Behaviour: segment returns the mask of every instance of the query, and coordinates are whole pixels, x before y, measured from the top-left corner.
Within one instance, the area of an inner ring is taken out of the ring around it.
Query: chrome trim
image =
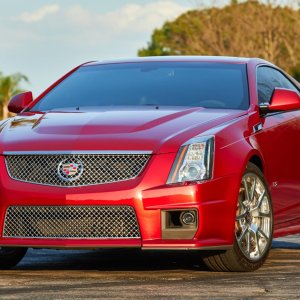
[[[262,130],[263,128],[262,123],[259,123],[254,126],[253,127],[253,133],[257,133],[257,132]]]
[[[80,164],[77,165],[81,166],[80,170],[76,176],[69,177],[67,176],[62,176],[66,174],[62,174],[61,169],[62,166],[66,160],[70,160],[68,159],[63,159],[59,164],[57,168],[57,173],[59,178],[64,181],[69,182],[75,181],[80,178],[84,170],[84,165],[81,161],[80,159],[76,159],[76,162]],[[76,172],[77,174],[77,169]]]
[[[198,143],[206,142],[211,139],[213,139],[216,137],[213,135],[202,135],[204,136],[199,135],[197,136],[196,136],[190,139],[181,145],[182,146],[189,145],[193,144]]]
[[[107,150],[91,151],[87,151],[81,150],[79,151],[5,151],[4,150],[3,155],[59,155],[63,155],[70,154],[79,155],[108,154],[117,154],[122,155],[122,154],[126,155],[131,154],[133,155],[138,154],[152,154],[152,151],[134,150],[133,151],[129,150]]]

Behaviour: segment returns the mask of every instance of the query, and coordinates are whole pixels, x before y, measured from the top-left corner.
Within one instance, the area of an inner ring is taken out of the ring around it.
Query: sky
[[[136,56],[139,48],[147,45],[153,29],[162,26],[165,21],[172,20],[184,12],[194,7],[197,1],[179,0],[174,1],[166,0],[151,1],[147,0],[77,0],[50,1],[40,0],[0,0],[0,71],[6,74],[21,72],[29,77],[30,85],[23,84],[24,89],[32,90],[36,97],[52,83],[75,66],[88,61],[130,57]]]
[[[34,96],[38,96],[46,88],[64,74],[79,64],[89,61],[131,57],[136,56],[139,48],[146,46],[154,29],[160,27],[168,20],[173,20],[186,11],[204,6],[221,5],[231,0],[56,0],[0,0],[0,71],[7,75],[16,72],[21,72],[29,77],[30,84],[23,84],[23,88],[33,91]]]

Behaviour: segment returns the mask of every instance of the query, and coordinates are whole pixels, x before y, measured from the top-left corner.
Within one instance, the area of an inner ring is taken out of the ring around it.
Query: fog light
[[[180,217],[181,222],[186,225],[193,225],[196,221],[196,217],[194,212],[190,211],[186,212],[182,212],[181,216]]]
[[[161,221],[162,239],[192,239],[195,235],[197,231],[198,227],[198,214],[196,209],[190,208],[192,209],[181,210],[183,209],[165,210],[161,210]]]

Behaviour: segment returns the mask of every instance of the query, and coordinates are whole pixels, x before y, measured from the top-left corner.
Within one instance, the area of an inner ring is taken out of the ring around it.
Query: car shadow
[[[190,270],[196,270],[209,271],[200,258],[200,251],[144,251],[137,249],[110,249],[88,250],[60,250],[38,249],[29,249],[26,256],[15,269],[22,270],[90,270],[113,271],[144,271],[167,270],[175,270],[179,269]],[[300,249],[299,239],[295,240],[292,239],[274,240],[271,248],[276,249]]]
[[[146,271],[183,269],[190,270],[208,270],[201,260],[199,251],[143,251],[135,249],[103,249],[87,251],[79,250],[64,250],[30,249],[24,258],[15,269],[38,270],[90,270],[113,271]]]

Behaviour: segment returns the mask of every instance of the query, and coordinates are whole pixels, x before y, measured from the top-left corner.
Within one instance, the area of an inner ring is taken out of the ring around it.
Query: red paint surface
[[[171,109],[127,111],[118,110],[94,112],[64,112],[36,113],[24,112],[6,122],[0,129],[0,152],[11,151],[118,150],[150,150],[154,154],[145,169],[136,179],[123,182],[84,187],[65,188],[45,186],[15,181],[8,176],[3,156],[0,156],[0,228],[1,233],[7,207],[14,205],[130,205],[135,209],[141,233],[141,240],[122,239],[118,240],[46,239],[14,239],[0,238],[0,245],[52,246],[57,247],[118,247],[122,246],[152,248],[195,248],[232,245],[238,192],[242,176],[248,162],[254,155],[260,158],[273,200],[275,224],[275,236],[300,232],[300,138],[300,110],[295,110],[261,118],[258,108],[256,90],[256,66],[267,63],[259,59],[239,60],[219,58],[215,61],[223,61],[227,63],[247,63],[250,103],[248,111],[194,108],[186,109]],[[215,145],[213,178],[200,184],[182,185],[166,185],[166,181],[180,145],[196,135],[215,135]],[[198,210],[199,227],[193,239],[189,240],[161,240],[161,209],[193,208]],[[262,122],[262,130],[253,134],[253,127]],[[188,58],[198,62],[202,58]],[[212,59],[203,58],[204,61]]]

